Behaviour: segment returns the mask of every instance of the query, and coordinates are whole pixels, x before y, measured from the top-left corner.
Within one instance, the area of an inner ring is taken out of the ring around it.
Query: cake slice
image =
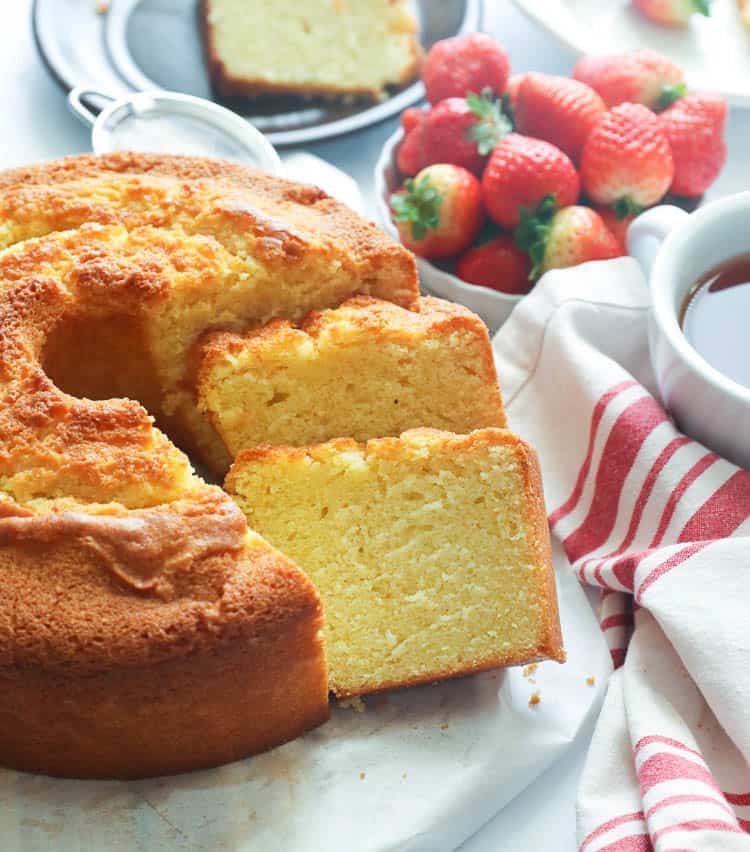
[[[298,94],[330,97],[355,96],[376,100],[383,97],[386,87],[406,85],[418,76],[423,52],[416,37],[416,22],[405,0],[255,0],[201,0],[200,13],[208,68],[215,90],[224,95]]]
[[[505,426],[505,417],[487,329],[478,316],[462,306],[429,297],[420,299],[416,312],[368,296],[351,298],[336,309],[313,312],[298,326],[280,318],[245,334],[230,332],[212,332],[202,344],[198,377],[199,408],[207,414],[233,457],[246,448],[261,444],[304,445],[322,442],[344,435],[360,440],[397,435],[411,428],[426,426],[462,433],[486,426]]]
[[[489,428],[461,436],[435,430],[419,429],[361,444],[346,438],[307,448],[258,447],[242,452],[230,471],[225,485],[247,516],[250,526],[296,561],[313,581],[323,599],[330,688],[339,696],[350,696],[443,679],[487,669],[547,658],[564,660],[543,495],[535,452],[507,430]]]

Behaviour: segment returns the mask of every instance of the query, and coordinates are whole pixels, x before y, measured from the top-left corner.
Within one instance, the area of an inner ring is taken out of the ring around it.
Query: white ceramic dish
[[[750,35],[740,21],[736,0],[713,0],[711,17],[696,15],[686,29],[672,29],[650,22],[632,8],[628,0],[513,0],[518,7],[567,46],[579,53],[599,54],[616,53],[647,46],[671,58],[685,70],[690,88],[699,90],[713,91],[723,95],[732,106],[750,107]]]
[[[427,260],[418,257],[417,262],[422,288],[432,294],[465,305],[481,317],[493,333],[503,324],[522,297],[505,294],[486,287],[466,283],[454,275],[437,267]],[[398,232],[391,219],[389,205],[389,197],[399,186],[399,176],[395,161],[396,151],[403,138],[403,131],[399,129],[386,140],[376,164],[374,176],[376,204],[379,222],[384,229],[398,239]]]

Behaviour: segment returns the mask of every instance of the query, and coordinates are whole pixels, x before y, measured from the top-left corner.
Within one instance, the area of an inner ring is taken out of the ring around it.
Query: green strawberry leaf
[[[480,246],[492,241],[500,236],[504,233],[503,229],[492,220],[489,217],[482,226],[478,235],[474,242],[474,246]]]
[[[695,12],[706,16],[710,16],[710,0],[692,0]]]
[[[529,280],[534,281],[539,277],[544,261],[547,241],[551,225],[551,221],[558,209],[555,194],[548,194],[533,210],[523,207],[519,210],[520,221],[513,234],[516,245],[529,256],[532,266],[529,276]]]
[[[509,98],[495,99],[491,88],[485,87],[480,95],[471,91],[467,96],[466,101],[471,110],[480,120],[471,127],[467,132],[468,137],[476,142],[479,153],[483,156],[488,155],[497,146],[504,136],[513,131],[513,121],[506,112],[506,102],[509,107]]]
[[[615,202],[613,209],[616,216],[620,221],[624,220],[631,215],[638,215],[644,211],[644,206],[636,203],[631,199],[627,197],[624,197]]]
[[[413,239],[419,241],[424,239],[428,230],[435,230],[440,225],[440,208],[444,197],[431,182],[428,175],[424,175],[417,180],[411,179],[405,181],[403,190],[392,194],[389,199],[394,221],[411,223],[411,235]]]
[[[654,108],[655,112],[660,112],[666,109],[672,104],[687,94],[687,87],[683,82],[676,85],[666,85],[662,86],[661,92]]]

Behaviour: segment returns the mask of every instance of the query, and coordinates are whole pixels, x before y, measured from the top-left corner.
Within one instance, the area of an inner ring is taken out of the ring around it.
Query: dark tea
[[[723,374],[750,389],[750,252],[727,260],[704,275],[693,285],[683,305],[680,319],[683,332],[690,343],[706,361]]]

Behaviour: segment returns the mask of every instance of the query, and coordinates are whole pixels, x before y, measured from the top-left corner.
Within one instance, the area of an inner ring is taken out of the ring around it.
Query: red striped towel
[[[581,581],[601,589],[601,626],[607,637],[615,668],[591,747],[578,796],[579,852],[639,852],[649,850],[750,850],[750,475],[679,432],[657,399],[648,356],[647,331],[648,292],[636,262],[626,258],[548,274],[495,338],[494,344],[511,426],[534,443],[540,454],[551,527]]]

